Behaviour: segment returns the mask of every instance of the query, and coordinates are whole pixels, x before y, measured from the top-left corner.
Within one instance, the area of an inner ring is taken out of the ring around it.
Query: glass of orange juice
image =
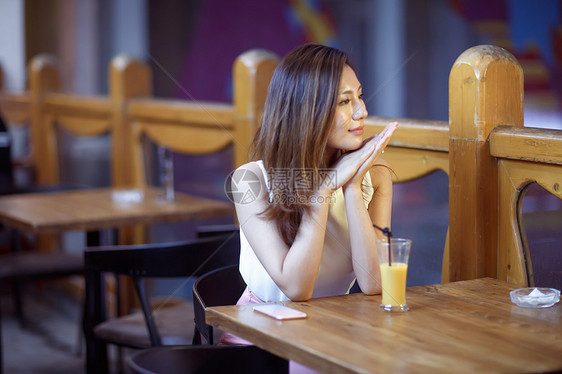
[[[377,240],[377,248],[378,252],[382,286],[382,302],[379,308],[381,311],[400,312],[404,312],[410,310],[406,303],[406,284],[408,263],[411,244],[411,239],[395,238],[390,238],[390,241],[381,239]]]

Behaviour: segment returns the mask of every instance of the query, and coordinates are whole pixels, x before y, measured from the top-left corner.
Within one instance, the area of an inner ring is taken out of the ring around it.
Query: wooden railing
[[[562,200],[562,130],[523,128],[523,73],[518,61],[508,52],[495,46],[478,46],[465,51],[454,64],[450,74],[449,123],[397,119],[400,124],[385,155],[396,174],[395,182],[399,183],[423,176],[440,169],[449,175],[449,230],[444,248],[442,278],[444,282],[489,276],[521,285],[532,285],[532,266],[521,215],[521,203],[525,187],[534,182]],[[366,136],[382,131],[391,118],[368,117]],[[562,214],[556,214],[559,220]]]
[[[490,133],[490,151],[492,156],[497,158],[498,180],[498,270],[497,277],[518,284],[533,284],[532,263],[523,225],[521,210],[523,192],[532,183],[536,183],[550,193],[562,200],[562,130],[539,129],[508,126],[498,126]],[[554,217],[560,227],[562,223],[562,214],[556,213]],[[562,245],[557,249],[562,251]]]
[[[395,173],[395,182],[399,183],[422,177],[436,170],[443,170],[449,177],[449,230],[444,247],[442,278],[443,282],[489,276],[524,285],[533,281],[521,220],[521,193],[529,183],[535,182],[562,199],[562,131],[523,128],[523,72],[517,60],[505,50],[492,46],[478,46],[465,51],[453,65],[450,75],[449,122],[424,121],[409,119],[397,119],[400,124],[385,155]],[[57,94],[58,78],[55,66],[49,59],[39,58],[30,64],[30,92],[17,95],[0,93],[0,109],[9,122],[24,122],[26,118],[31,118],[35,166],[40,184],[57,182],[56,141],[53,134],[55,123],[74,133],[88,136],[108,132],[112,134],[112,178],[114,186],[142,186],[145,182],[141,142],[143,136],[174,151],[195,154],[212,153],[230,144],[234,146],[234,167],[247,161],[251,140],[257,128],[269,81],[277,62],[275,56],[263,51],[249,51],[235,61],[233,70],[234,96],[232,104],[186,102],[151,98],[151,72],[145,63],[118,56],[112,62],[110,73],[110,92],[107,97],[88,98]],[[378,133],[392,119],[370,116],[366,121],[366,136]]]
[[[263,105],[269,79],[278,60],[271,54],[263,51],[251,51],[239,56],[234,65],[234,104],[198,103],[151,99],[151,72],[147,64],[120,55],[111,61],[109,76],[110,87],[108,96],[88,97],[57,93],[60,82],[59,73],[54,59],[49,56],[38,56],[31,61],[29,70],[30,92],[20,95],[0,94],[0,103],[3,114],[10,123],[29,122],[31,127],[31,143],[38,184],[53,184],[60,181],[58,163],[57,126],[75,136],[97,136],[110,133],[112,146],[111,165],[112,184],[119,187],[140,186],[145,184],[141,143],[141,135],[145,135],[156,144],[169,147],[174,151],[192,154],[205,154],[214,152],[230,144],[234,145],[234,166],[244,163],[254,133],[257,127],[259,114]]]

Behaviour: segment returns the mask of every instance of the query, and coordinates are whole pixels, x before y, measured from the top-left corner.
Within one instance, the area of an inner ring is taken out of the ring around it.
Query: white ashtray
[[[113,202],[122,204],[139,203],[143,201],[144,197],[144,193],[142,190],[134,189],[130,189],[126,190],[118,190],[112,191],[112,198]]]
[[[521,307],[530,308],[544,308],[552,306],[560,301],[560,291],[556,289],[550,288],[530,287],[532,288],[522,288],[511,291],[510,294],[512,302]]]

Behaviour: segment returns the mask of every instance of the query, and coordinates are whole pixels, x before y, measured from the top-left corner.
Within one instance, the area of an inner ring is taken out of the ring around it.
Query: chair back
[[[116,246],[106,246],[87,248],[84,255],[86,278],[86,307],[85,330],[86,339],[95,340],[94,327],[106,320],[107,312],[105,298],[105,286],[103,274],[110,273],[132,277],[136,293],[142,309],[152,346],[158,346],[162,343],[154,321],[147,293],[144,286],[144,278],[165,278],[198,276],[218,267],[226,265],[238,264],[239,258],[239,235],[231,235],[210,237],[191,241],[138,245]]]
[[[139,245],[123,245],[91,247],[85,251],[85,264],[88,271],[105,272],[136,277],[176,277],[199,276],[218,267],[235,264],[239,262],[239,236],[234,233],[230,235],[214,236],[195,240]]]
[[[209,344],[214,343],[212,326],[207,325],[205,321],[205,307],[228,305],[235,305],[245,288],[246,285],[239,271],[238,265],[231,265],[210,272],[197,279],[193,286],[193,296],[195,323],[194,344],[199,344],[202,335]]]
[[[185,346],[183,347],[165,347],[153,348],[137,352],[128,357],[128,368],[135,374],[154,374],[158,373],[175,374],[187,374],[196,373],[200,374],[231,373],[288,373],[288,361],[254,346]]]

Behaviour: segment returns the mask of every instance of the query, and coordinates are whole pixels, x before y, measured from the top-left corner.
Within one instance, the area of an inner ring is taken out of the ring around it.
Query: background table
[[[233,205],[229,203],[180,193],[175,193],[175,201],[163,201],[156,198],[162,194],[162,190],[154,188],[145,189],[143,201],[136,203],[117,203],[112,200],[112,193],[116,189],[106,188],[12,195],[0,197],[0,223],[28,233],[37,234],[51,233],[55,234],[70,230],[96,230],[141,224],[154,224],[196,219],[203,219],[226,216],[234,212]]]
[[[235,334],[254,343],[260,347],[287,359],[296,360],[317,370],[328,373],[413,372],[425,373],[430,372],[542,372],[562,369],[562,309],[560,302],[551,308],[537,309],[521,308],[511,303],[509,293],[515,286],[490,278],[407,288],[407,302],[411,309],[405,313],[390,313],[378,311],[381,295],[370,296],[357,294],[315,299],[305,302],[288,302],[284,304],[307,313],[308,319],[280,322],[252,311],[252,305],[213,307],[206,310],[207,323]]]
[[[135,225],[144,225],[223,217],[234,214],[233,204],[176,192],[174,201],[168,201],[158,198],[163,195],[163,189],[149,188],[143,190],[144,198],[141,202],[119,203],[113,201],[112,193],[118,189],[102,188],[12,195],[0,197],[0,223],[20,231],[37,235],[50,234],[61,234],[66,231],[74,230],[95,231],[112,228],[131,228]],[[129,309],[132,302],[128,286],[124,285],[120,299],[119,314],[126,313]],[[132,244],[143,240],[143,234],[139,240],[130,229],[128,233],[121,232],[119,244]],[[57,238],[50,237],[39,245],[42,249],[49,250],[56,246]],[[70,288],[75,292],[82,293],[82,285]]]

